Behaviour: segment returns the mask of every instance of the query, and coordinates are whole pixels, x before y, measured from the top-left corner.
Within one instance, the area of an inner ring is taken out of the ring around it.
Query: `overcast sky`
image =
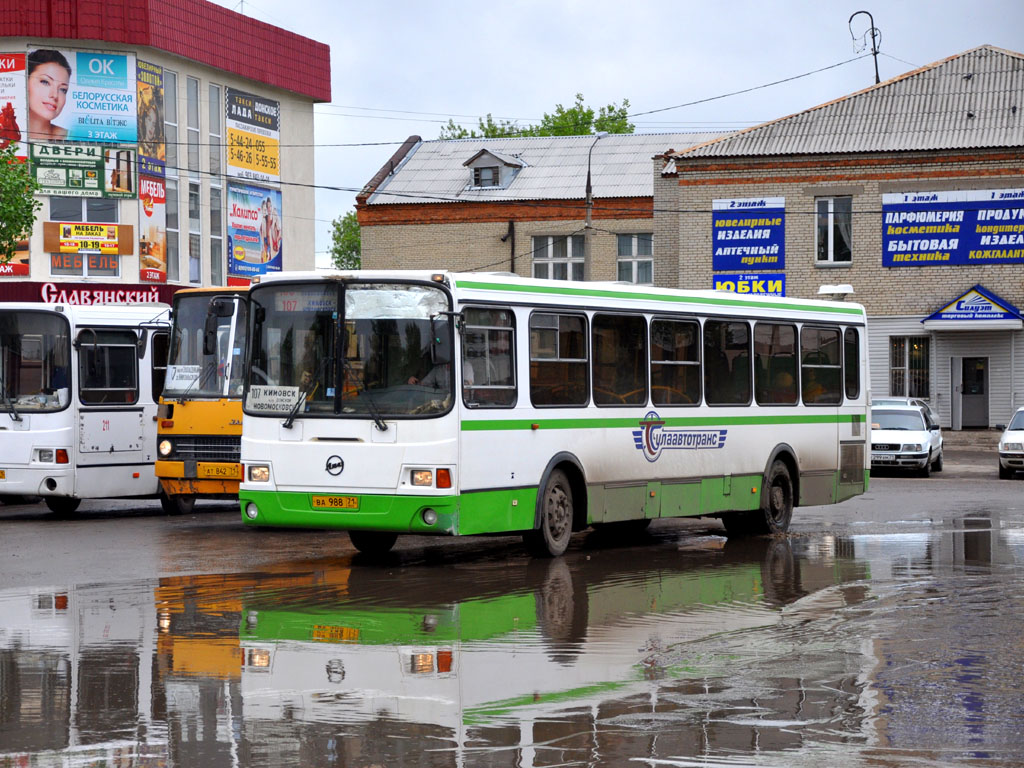
[[[331,220],[353,209],[355,194],[410,134],[434,140],[450,117],[472,128],[484,114],[533,124],[558,104],[571,105],[579,92],[591,108],[627,100],[637,132],[735,130],[797,112],[874,84],[868,15],[849,16],[860,10],[870,11],[881,34],[877,69],[883,80],[986,43],[1024,53],[1024,0],[889,0],[875,5],[827,0],[745,0],[690,2],[663,0],[537,0],[494,2],[467,0],[342,2],[321,0],[288,3],[217,0],[225,7],[330,45],[332,103],[315,106],[316,185],[346,190],[318,189],[315,216],[308,222],[317,229],[318,264],[326,264]],[[723,98],[713,98],[748,89],[755,90]],[[791,77],[791,82],[759,88]]]

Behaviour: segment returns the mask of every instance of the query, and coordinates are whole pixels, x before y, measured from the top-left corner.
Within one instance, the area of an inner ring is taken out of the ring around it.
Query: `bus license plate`
[[[352,496],[334,496],[314,495],[312,498],[312,505],[314,509],[358,509],[358,497]]]
[[[225,464],[199,463],[197,466],[197,477],[205,479],[224,479],[241,480],[242,476],[240,464]]]
[[[872,459],[874,461],[883,461],[890,462],[895,460],[895,454],[873,454]]]
[[[320,642],[331,642],[354,643],[358,642],[360,634],[359,629],[341,626],[327,625],[323,625],[315,624],[312,630],[312,640]]]

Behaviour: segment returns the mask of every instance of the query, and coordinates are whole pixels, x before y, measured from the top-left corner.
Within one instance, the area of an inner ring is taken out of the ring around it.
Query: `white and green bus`
[[[869,401],[865,310],[855,303],[676,290],[614,283],[547,281],[502,274],[407,271],[360,271],[270,276],[251,290],[250,337],[241,454],[245,474],[240,489],[242,518],[248,525],[344,528],[360,552],[385,553],[401,533],[461,535],[521,533],[530,552],[553,557],[565,551],[573,532],[589,527],[641,528],[657,517],[720,516],[729,534],[785,532],[795,506],[836,503],[866,491]]]

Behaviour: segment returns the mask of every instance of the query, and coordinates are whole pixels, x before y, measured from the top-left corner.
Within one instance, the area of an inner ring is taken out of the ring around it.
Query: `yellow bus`
[[[167,513],[190,513],[197,498],[237,498],[242,469],[239,461],[242,424],[241,402],[248,302],[248,287],[213,287],[180,290],[174,297],[172,308],[172,329],[166,377],[158,411],[157,456],[155,471],[161,486],[161,501]]]

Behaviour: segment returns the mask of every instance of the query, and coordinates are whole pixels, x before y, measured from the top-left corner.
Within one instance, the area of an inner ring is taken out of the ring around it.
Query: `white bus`
[[[167,348],[169,307],[163,303],[128,306],[87,306],[33,303],[0,303],[0,498],[10,500],[41,496],[51,510],[59,514],[73,514],[82,499],[156,496],[159,488],[154,469],[156,442],[156,399],[163,385]]]
[[[497,274],[402,271],[363,271],[311,276],[279,275],[251,289],[250,344],[241,454],[245,469],[240,491],[242,519],[250,525],[346,528],[358,550],[375,554],[389,550],[399,533],[464,535],[521,532],[531,554],[555,557],[565,550],[572,532],[591,526],[641,527],[658,517],[718,516],[731,534],[786,531],[794,506],[836,503],[865,491],[869,401],[865,312],[858,304],[588,282],[547,281]]]

